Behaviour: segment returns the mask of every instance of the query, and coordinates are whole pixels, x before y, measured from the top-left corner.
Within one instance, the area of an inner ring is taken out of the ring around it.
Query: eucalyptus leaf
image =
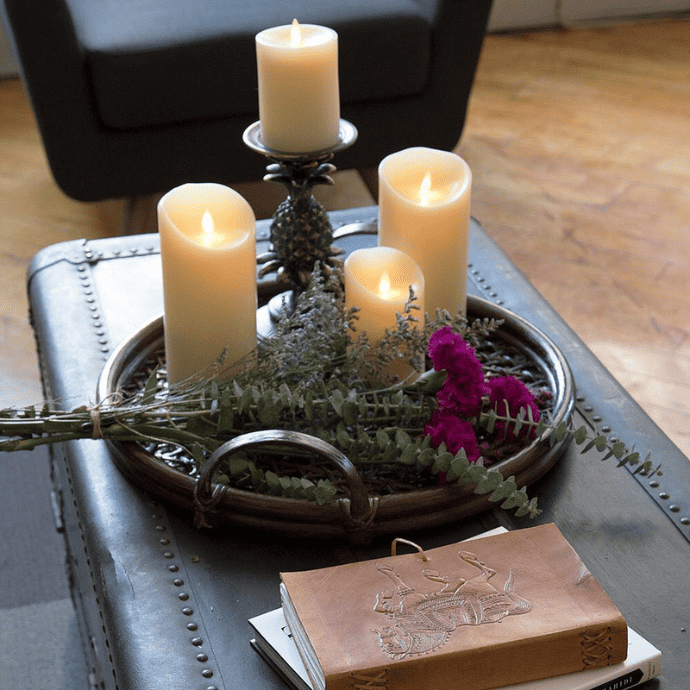
[[[250,462],[248,466],[251,475],[251,479],[254,486],[258,488],[261,484],[265,482],[265,473],[253,463]]]
[[[397,429],[395,435],[395,441],[398,447],[404,449],[411,445],[413,441],[410,435],[401,429]]]
[[[193,458],[196,463],[197,467],[202,467],[206,460],[203,450],[202,446],[198,443],[191,446],[191,453]]]
[[[448,480],[453,480],[462,478],[468,472],[470,465],[465,452],[463,448],[451,461],[448,476]]]
[[[397,456],[399,455],[399,451],[396,445],[393,441],[389,441],[382,455],[381,460],[384,463],[391,463],[396,460]]]
[[[405,447],[399,457],[399,462],[404,465],[412,465],[415,463],[418,450],[415,445],[416,444],[411,443]]]
[[[387,432],[382,429],[378,429],[376,432],[376,442],[380,449],[385,451],[390,441],[390,438]]]
[[[343,418],[346,424],[353,426],[357,423],[358,408],[357,404],[351,400],[347,399],[343,401],[341,410]]]
[[[558,425],[554,431],[554,436],[556,441],[560,442],[564,441],[568,434],[569,430],[567,422],[563,421]]]
[[[634,452],[625,457],[627,464],[631,465],[635,465],[639,462],[639,458],[640,456],[639,452]]]
[[[512,496],[517,489],[517,486],[513,477],[501,482],[495,489],[489,499],[489,501],[496,502],[505,500]]]
[[[314,404],[314,397],[312,391],[306,391],[304,394],[304,407],[303,407],[305,415],[308,421],[313,421],[315,417]]]
[[[220,398],[220,392],[217,380],[213,379],[210,383],[211,395],[211,399],[214,401],[218,401]]]
[[[314,491],[314,499],[318,505],[322,505],[326,504],[335,496],[336,492],[335,488],[329,482],[323,481],[319,481]]]
[[[337,441],[340,447],[345,451],[349,449],[352,444],[352,440],[349,433],[343,423],[337,427],[336,435]]]
[[[333,408],[338,415],[342,417],[342,409],[345,398],[342,392],[338,388],[332,392],[330,397],[330,401]]]
[[[227,463],[229,471],[231,475],[238,475],[246,472],[249,468],[249,462],[245,458],[238,455],[235,455],[230,458]]]
[[[587,430],[585,426],[581,426],[574,432],[573,436],[574,440],[577,445],[581,445],[588,437]]]
[[[469,467],[467,471],[468,476],[472,482],[477,483],[481,482],[487,475],[487,471],[485,467],[480,465],[474,464]]]
[[[433,466],[433,473],[443,472],[447,472],[450,470],[453,457],[451,453],[446,451],[438,455],[435,460]]]
[[[614,443],[611,449],[611,454],[617,459],[622,458],[625,452],[625,444],[621,441],[617,441],[619,442]]]
[[[435,461],[436,453],[432,448],[426,448],[419,454],[418,459],[419,464],[423,467],[428,467],[432,465]]]
[[[484,478],[480,480],[475,489],[475,493],[482,494],[495,491],[501,484],[503,482],[503,478],[500,472],[496,470],[489,470],[486,474]]]
[[[269,489],[269,493],[280,493],[281,489],[281,481],[279,476],[272,471],[269,470],[264,473],[264,479]]]

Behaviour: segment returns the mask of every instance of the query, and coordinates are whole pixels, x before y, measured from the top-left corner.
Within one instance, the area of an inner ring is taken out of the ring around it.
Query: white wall
[[[17,68],[2,22],[0,20],[0,77],[13,76],[17,74]]]
[[[557,0],[494,0],[489,20],[488,28],[490,32],[524,28],[555,26],[557,22],[556,4]]]
[[[565,25],[576,25],[580,23],[603,22],[610,20],[621,20],[630,18],[666,15],[690,11],[690,0],[560,0],[560,20]]]
[[[596,23],[604,24],[617,22],[634,17],[661,16],[670,14],[690,12],[690,0],[494,0],[489,21],[489,31],[501,31],[562,25],[573,26]]]

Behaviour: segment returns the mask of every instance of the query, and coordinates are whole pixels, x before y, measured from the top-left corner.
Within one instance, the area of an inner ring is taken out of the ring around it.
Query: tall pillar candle
[[[358,320],[354,323],[357,333],[366,332],[369,342],[374,344],[384,336],[386,329],[395,330],[397,320],[396,315],[403,313],[412,288],[416,298],[415,303],[419,308],[419,318],[423,319],[425,295],[425,279],[419,266],[406,254],[389,246],[354,250],[347,258],[344,264],[345,288],[345,300],[346,308],[359,307]]]
[[[379,244],[396,248],[410,255],[421,266],[425,279],[425,304],[427,312],[432,319],[437,309],[448,310],[453,316],[466,310],[466,283],[471,187],[471,171],[465,161],[454,153],[422,147],[414,147],[386,156],[379,165]]]
[[[172,384],[198,372],[213,362],[226,350],[228,362],[237,361],[253,350],[257,343],[256,326],[257,300],[255,218],[251,207],[236,191],[222,185],[210,183],[206,184],[186,184],[169,191],[158,204],[158,217],[163,275],[165,342],[168,377]]]
[[[260,126],[263,144],[273,150],[291,153],[309,153],[327,149],[338,143],[340,114],[338,66],[338,35],[332,29],[315,25],[299,25],[295,20],[293,24],[266,29],[256,36]]]

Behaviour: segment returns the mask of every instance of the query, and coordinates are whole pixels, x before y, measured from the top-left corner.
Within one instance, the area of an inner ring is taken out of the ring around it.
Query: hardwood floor
[[[465,131],[457,149],[474,171],[472,212],[490,234],[627,389],[684,452],[690,456],[690,148],[690,24],[679,20],[575,30],[549,30],[486,37]],[[120,235],[121,201],[82,205],[63,196],[51,179],[26,97],[18,80],[0,81],[0,407],[40,401],[41,391],[25,294],[25,273],[31,257],[43,246],[66,240]],[[336,209],[372,203],[365,186],[353,171],[340,171],[335,186],[318,193],[327,208]],[[276,192],[259,182],[240,186],[263,218],[276,207]]]
[[[584,30],[563,30],[489,37],[483,52],[464,137],[458,150],[474,171],[473,214],[616,377],[675,442],[690,456],[690,63],[690,24],[680,21]]]

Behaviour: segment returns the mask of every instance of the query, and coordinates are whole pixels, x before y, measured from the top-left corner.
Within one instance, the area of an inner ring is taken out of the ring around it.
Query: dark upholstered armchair
[[[214,181],[226,184],[262,179],[266,162],[241,142],[244,129],[259,118],[254,37],[261,29],[297,20],[329,26],[339,32],[341,113],[360,131],[356,145],[337,155],[337,168],[372,169],[389,153],[416,144],[449,150],[456,145],[463,129],[467,104],[492,0],[0,0],[8,33],[11,37],[55,180],[69,197],[87,201],[161,193],[183,182]]]

